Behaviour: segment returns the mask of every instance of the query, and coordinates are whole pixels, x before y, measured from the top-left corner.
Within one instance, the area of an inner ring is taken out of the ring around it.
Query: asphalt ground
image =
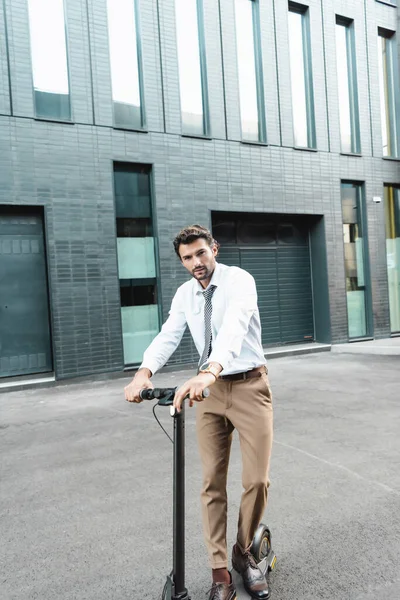
[[[171,565],[172,446],[153,418],[151,404],[131,405],[124,401],[123,388],[128,380],[122,378],[0,394],[1,487],[0,600],[158,600]],[[271,577],[272,600],[400,600],[400,356],[370,356],[326,353],[269,360],[270,378],[274,393],[275,430],[269,502],[264,521],[271,527],[278,564]],[[187,411],[186,440],[187,506],[187,584],[193,600],[205,599],[210,585],[210,574],[202,534],[199,495],[201,479],[194,427],[195,408]],[[229,477],[229,545],[233,545],[241,490],[241,463],[237,439],[232,450]],[[155,383],[165,386],[177,385],[188,376],[187,372],[157,374]],[[158,409],[163,425],[172,428],[168,409]]]

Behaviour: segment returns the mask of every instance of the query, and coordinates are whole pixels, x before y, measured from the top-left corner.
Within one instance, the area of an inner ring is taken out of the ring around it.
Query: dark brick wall
[[[6,18],[0,2],[0,204],[41,205],[45,208],[56,377],[60,378],[123,369],[123,363],[116,251],[112,160],[152,164],[164,318],[176,287],[187,277],[173,252],[171,241],[178,228],[192,222],[210,223],[210,211],[219,210],[323,214],[326,227],[329,287],[333,343],[347,341],[347,318],[344,276],[340,180],[347,179],[365,182],[375,337],[390,335],[383,204],[373,204],[372,196],[383,196],[383,183],[400,183],[400,161],[382,160],[379,99],[377,83],[377,25],[394,30],[398,23],[397,9],[369,0],[306,0],[310,7],[318,152],[293,150],[293,140],[287,30],[287,7],[285,1],[261,2],[262,44],[268,141],[268,147],[241,143],[233,4],[230,0],[213,0],[204,0],[210,115],[213,140],[195,139],[181,136],[180,112],[173,0],[150,0],[140,0],[140,20],[143,49],[145,98],[148,134],[113,130],[105,0],[66,0],[71,94],[74,125],[34,120],[32,84],[26,0],[5,0]],[[356,30],[362,157],[340,155],[334,20],[334,14],[355,18]],[[188,336],[172,360],[182,362],[196,359]],[[225,73],[225,100],[222,77]],[[5,25],[9,36],[6,46]]]

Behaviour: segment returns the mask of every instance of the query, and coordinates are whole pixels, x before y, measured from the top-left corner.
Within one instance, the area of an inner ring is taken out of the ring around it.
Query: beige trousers
[[[233,430],[238,430],[242,459],[242,482],[244,490],[242,496],[239,514],[237,540],[240,547],[245,550],[250,546],[256,530],[262,519],[267,503],[268,477],[273,435],[273,421],[272,396],[267,373],[260,376],[240,381],[227,381],[219,380],[210,387],[210,396],[196,406],[196,427],[203,472],[203,485],[201,495],[204,534],[212,569],[227,568],[227,543],[226,539],[227,523],[227,475]]]

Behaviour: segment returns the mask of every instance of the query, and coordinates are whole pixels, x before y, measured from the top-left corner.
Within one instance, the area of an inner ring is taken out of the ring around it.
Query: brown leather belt
[[[267,366],[261,366],[245,372],[237,373],[223,376],[223,375],[219,376],[218,380],[229,381],[235,381],[244,380],[252,378],[259,377],[264,373],[268,373]]]

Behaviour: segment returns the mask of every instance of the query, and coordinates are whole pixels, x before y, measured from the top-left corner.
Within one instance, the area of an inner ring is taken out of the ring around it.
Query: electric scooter
[[[174,395],[177,388],[141,389],[140,396],[142,400],[157,400],[156,406],[170,407],[170,414],[174,421],[173,442],[173,567],[171,572],[167,577],[162,596],[162,600],[192,600],[185,586],[185,445],[185,414],[184,403],[180,413],[176,412],[173,406]],[[276,566],[276,557],[271,546],[271,533],[267,526],[261,523],[255,534],[251,548],[251,552],[262,570],[266,574]],[[237,592],[237,600],[245,600],[249,597],[240,583],[235,581]],[[203,397],[208,398],[210,391],[206,388],[203,392]],[[170,437],[156,417],[154,407],[153,412],[159,424],[166,434]]]

